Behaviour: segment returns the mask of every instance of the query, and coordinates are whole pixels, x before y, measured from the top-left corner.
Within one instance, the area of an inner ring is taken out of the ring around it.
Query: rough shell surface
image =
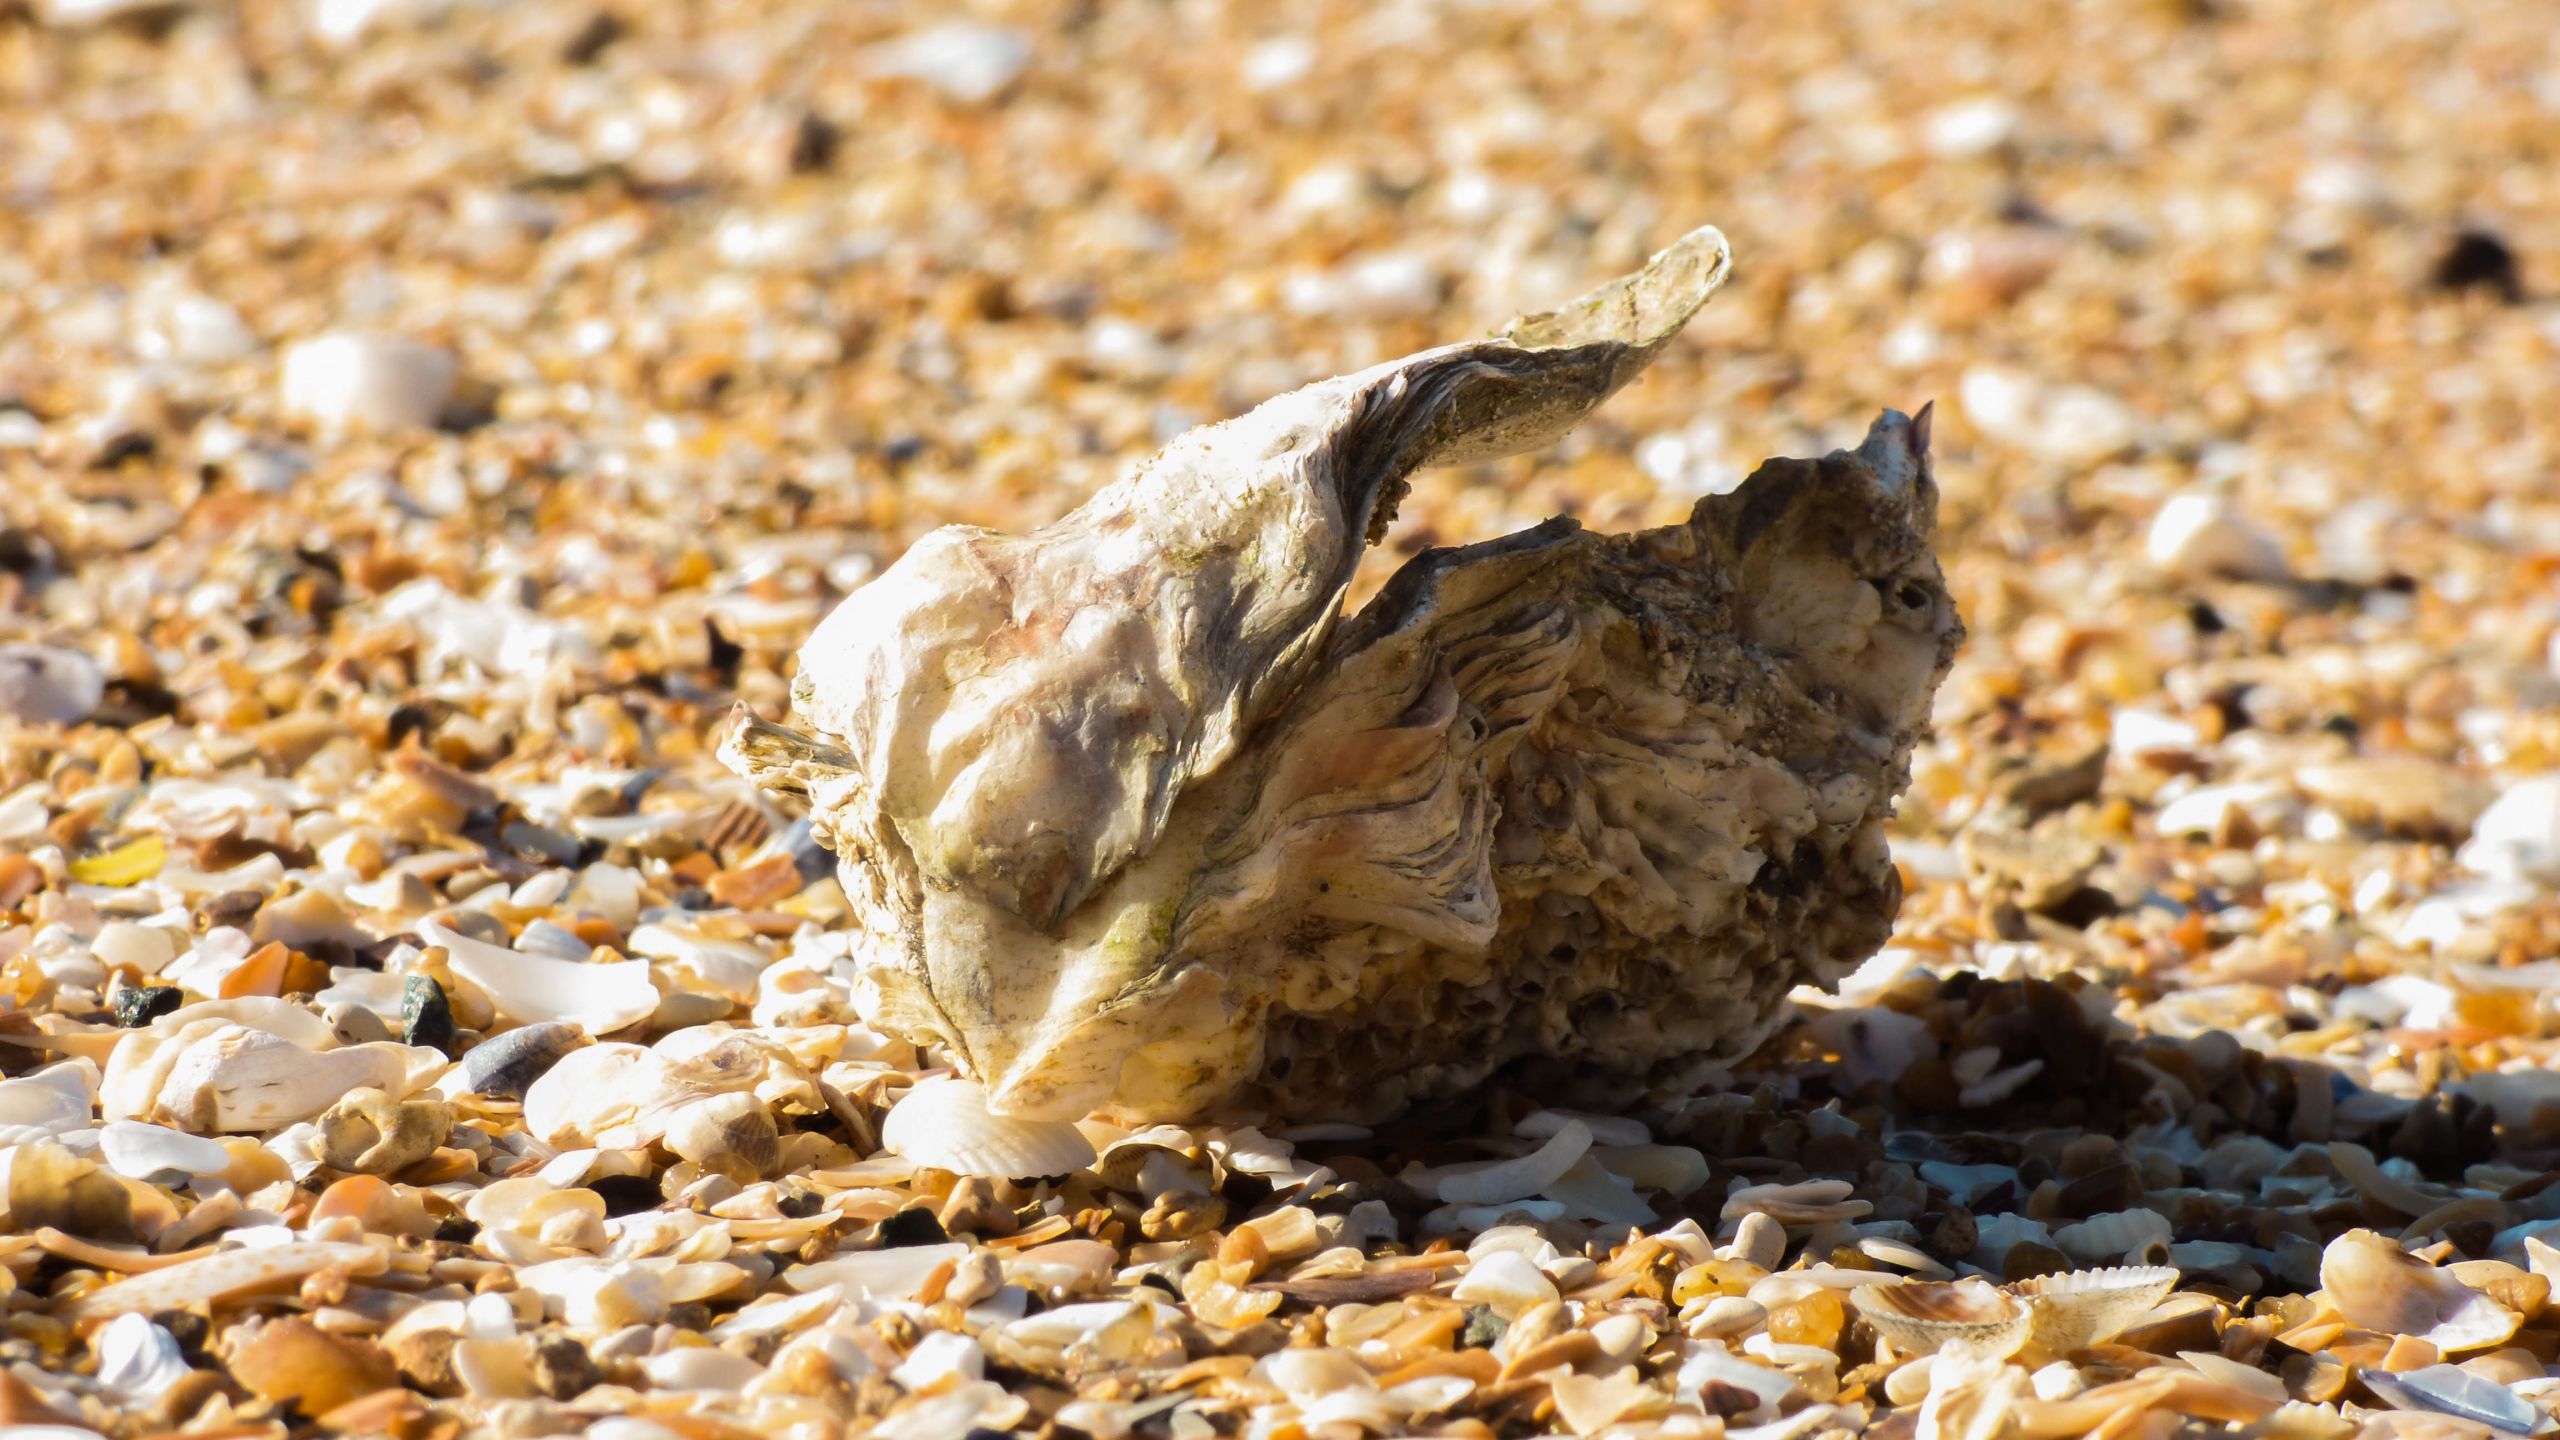
[[[1007,1116],[1182,1118],[1241,1102],[1301,1117],[1358,1117],[1465,1088],[1525,1057],[1635,1074],[1702,1055],[1734,1058],[1764,1040],[1794,985],[1834,980],[1883,942],[1901,892],[1882,828],[1961,632],[1931,548],[1936,505],[1925,421],[1887,411],[1858,450],[1776,462],[1661,531],[1600,537],[1563,518],[1487,543],[1418,554],[1354,617],[1339,615],[1345,589],[1418,468],[1483,460],[1547,444],[1644,367],[1725,276],[1724,240],[1702,229],[1629,276],[1493,340],[1449,346],[1312,386],[1183,437],[1073,514],[1025,538],[957,527],[934,532],[832,613],[803,649],[793,701],[817,740],[742,715],[723,740],[723,758],[774,791],[805,797],[868,938],[858,1002],[881,1029],[948,1050]]]

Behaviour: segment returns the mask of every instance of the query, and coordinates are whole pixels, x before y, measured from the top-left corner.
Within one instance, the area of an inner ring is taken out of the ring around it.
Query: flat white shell
[[[170,1170],[191,1175],[218,1175],[231,1165],[231,1156],[219,1142],[158,1125],[134,1121],[116,1121],[106,1125],[100,1137],[100,1149],[108,1166],[128,1178],[145,1179]]]
[[[975,1081],[943,1076],[920,1083],[892,1107],[882,1127],[885,1147],[921,1165],[962,1175],[1004,1178],[1056,1175],[1075,1171],[1095,1161],[1096,1151],[1073,1123],[1000,1118],[988,1110],[985,1088]]]
[[[80,1060],[55,1064],[30,1075],[0,1083],[0,1144],[13,1144],[87,1127],[98,1081],[94,1067]]]
[[[453,971],[479,988],[502,1015],[520,1023],[559,1021],[577,1024],[591,1035],[601,1035],[645,1019],[658,1007],[660,996],[645,961],[581,963],[535,956],[467,937],[432,920],[419,922],[417,933],[431,945],[445,947]]]

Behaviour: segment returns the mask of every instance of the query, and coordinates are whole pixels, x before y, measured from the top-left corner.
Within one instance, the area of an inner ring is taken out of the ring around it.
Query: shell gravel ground
[[[896,6],[440,4],[438,0],[26,0],[0,11],[0,913],[0,1417],[23,1434],[757,1437],[1534,1435],[2532,1435],[2560,1411],[2560,1041],[2560,406],[2560,41],[2538,3],[1662,4]],[[858,1023],[827,858],[705,750],[731,703],[782,713],[792,652],[834,601],[935,524],[1045,521],[1186,426],[1567,297],[1707,220],[1733,238],[1734,281],[1642,382],[1554,453],[1421,477],[1373,566],[1569,511],[1606,530],[1667,522],[1766,454],[1816,454],[1934,396],[1948,581],[1971,632],[1895,825],[1908,896],[1893,945],[1749,1060],[1660,1090],[1569,1097],[1527,1081],[1379,1127],[972,1130],[966,1085],[922,1092],[968,1139],[894,1108],[939,1067]],[[904,1149],[1065,1167],[1035,1180],[958,1174],[887,1150]]]

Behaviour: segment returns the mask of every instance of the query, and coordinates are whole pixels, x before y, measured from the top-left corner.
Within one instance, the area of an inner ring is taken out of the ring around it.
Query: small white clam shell
[[[892,1107],[882,1127],[883,1144],[891,1151],[925,1166],[963,1175],[1008,1178],[1067,1174],[1095,1162],[1095,1148],[1072,1123],[1001,1118],[988,1111],[985,1088],[973,1080],[942,1076],[919,1083]]]
[[[2425,1339],[2447,1354],[2498,1345],[2514,1335],[2522,1322],[2519,1313],[2462,1283],[2457,1277],[2409,1254],[2388,1238],[2367,1230],[2350,1230],[2331,1242],[2323,1254],[2320,1272],[2321,1285],[2344,1320],[2368,1329]]]
[[[100,1331],[93,1343],[98,1359],[96,1384],[127,1406],[140,1407],[152,1404],[173,1384],[191,1371],[173,1334],[140,1313],[129,1313],[118,1316]]]
[[[452,971],[483,991],[500,1014],[519,1022],[562,1021],[576,1024],[592,1035],[601,1035],[649,1017],[661,1001],[646,961],[581,963],[536,956],[470,938],[432,920],[420,921],[416,932],[429,944],[446,948]]]
[[[1921,1355],[1948,1351],[1999,1358],[2016,1352],[2028,1338],[2032,1317],[2029,1305],[1977,1278],[1956,1281],[1857,1286],[1851,1293],[1852,1302],[1875,1330],[1904,1354]]]
[[[2113,1337],[2160,1302],[2176,1284],[2180,1272],[2169,1266],[2120,1267],[2043,1275],[2019,1283],[2013,1289],[2032,1307],[2032,1334],[2039,1344],[2059,1354],[2067,1354]]]

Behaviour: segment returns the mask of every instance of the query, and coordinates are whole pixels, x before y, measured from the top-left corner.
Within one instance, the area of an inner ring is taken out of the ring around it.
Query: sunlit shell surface
[[[2423,1339],[2449,1355],[2503,1343],[2514,1335],[2522,1322],[2519,1313],[2464,1284],[2460,1279],[2407,1252],[2388,1237],[2366,1230],[2351,1230],[2325,1247],[2320,1270],[2321,1285],[2342,1318],[2362,1328]]]
[[[2013,1353],[2025,1343],[2031,1326],[2030,1305],[1979,1279],[1969,1279],[1946,1283],[1922,1282],[1858,1286],[1852,1293],[1852,1303],[1875,1330],[1905,1355],[1923,1355],[1945,1350],[1994,1358]]]
[[[2030,1303],[2033,1313],[2032,1338],[2048,1349],[2063,1355],[2112,1338],[2157,1305],[2175,1285],[2180,1272],[2168,1266],[2136,1266],[2051,1274],[2029,1278],[2013,1288]]]
[[[834,612],[803,649],[794,705],[816,739],[742,715],[722,741],[725,759],[772,790],[805,797],[866,935],[856,1002],[879,1029],[944,1049],[1004,1116],[1189,1118],[1237,1104],[1305,1118],[1373,1116],[1532,1059],[1635,1075],[1756,1047],[1797,983],[1834,981],[1884,940],[1900,893],[1882,828],[1961,632],[1931,549],[1936,504],[1925,421],[1887,411],[1858,450],[1768,463],[1732,493],[1702,500],[1686,523],[1632,536],[1597,536],[1562,518],[1498,540],[1418,554],[1355,616],[1339,613],[1362,550],[1382,536],[1413,471],[1542,447],[1636,375],[1725,276],[1723,237],[1701,229],[1632,275],[1491,340],[1449,346],[1308,387],[1187,436],[1059,522],[1022,538],[958,526],[933,533]]]
[[[1096,1151],[1076,1126],[1064,1122],[1002,1117],[990,1113],[984,1088],[974,1080],[942,1077],[923,1081],[892,1107],[883,1123],[882,1138],[887,1148],[921,1165],[959,1174],[1010,1178],[1065,1174],[1094,1162]]]

